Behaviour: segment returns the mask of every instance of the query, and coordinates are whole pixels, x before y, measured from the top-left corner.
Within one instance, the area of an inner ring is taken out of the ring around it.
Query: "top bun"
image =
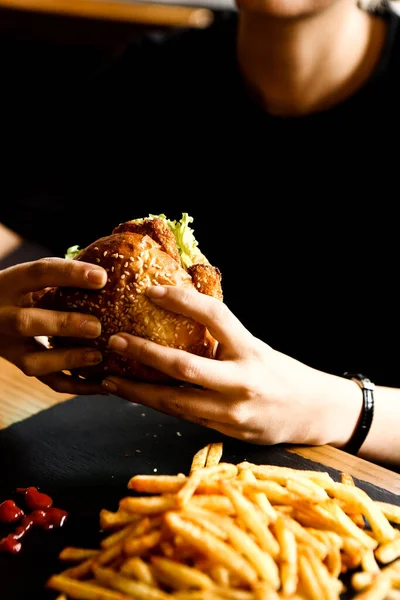
[[[60,311],[74,311],[91,314],[100,320],[102,327],[101,336],[93,340],[78,338],[54,337],[49,340],[52,347],[93,346],[103,353],[103,361],[98,365],[80,369],[73,372],[90,380],[100,380],[108,375],[113,374],[148,382],[178,383],[170,377],[137,361],[127,359],[108,349],[108,341],[110,336],[119,332],[126,332],[171,347],[182,349],[191,353],[209,358],[214,358],[217,343],[204,326],[190,318],[168,311],[151,302],[144,293],[147,287],[154,285],[171,285],[191,288],[222,300],[221,275],[218,269],[210,265],[207,260],[197,249],[197,241],[193,256],[200,261],[185,267],[181,259],[181,252],[173,232],[166,217],[151,217],[126,222],[115,228],[111,235],[98,239],[83,250],[75,251],[74,259],[102,266],[108,273],[107,284],[100,290],[86,290],[74,288],[55,288],[48,291],[41,299],[39,306]]]

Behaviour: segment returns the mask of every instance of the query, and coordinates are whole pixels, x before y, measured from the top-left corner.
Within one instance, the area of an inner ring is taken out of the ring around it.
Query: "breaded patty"
[[[177,261],[180,266],[182,266],[180,255],[174,234],[164,219],[157,217],[146,218],[139,222],[134,220],[123,223],[116,227],[112,232],[115,233],[130,232],[149,236],[160,245],[162,250],[168,254],[172,258]]]
[[[216,298],[222,301],[223,299],[223,295],[221,283],[221,273],[219,269],[209,264],[200,264],[198,263],[188,268],[188,272],[192,279],[193,284],[198,291],[202,293]]]

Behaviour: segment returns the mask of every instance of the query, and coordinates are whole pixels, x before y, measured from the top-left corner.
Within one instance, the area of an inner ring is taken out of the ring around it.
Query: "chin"
[[[259,16],[263,16],[276,19],[300,19],[312,17],[317,15],[335,3],[330,0],[236,0],[236,6],[240,12],[255,13]]]

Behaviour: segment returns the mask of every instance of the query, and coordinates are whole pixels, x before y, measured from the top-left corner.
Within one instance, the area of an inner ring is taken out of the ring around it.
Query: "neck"
[[[361,10],[348,0],[337,0],[334,4],[311,16],[280,18],[244,10],[240,11],[237,54],[240,68],[245,79],[269,112],[280,115],[302,115],[326,109],[348,97],[364,84],[374,69],[379,58],[385,35],[384,21]]]

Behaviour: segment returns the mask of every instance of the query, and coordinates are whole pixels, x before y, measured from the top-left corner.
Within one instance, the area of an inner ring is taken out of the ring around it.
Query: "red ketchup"
[[[17,488],[17,493],[21,493],[24,494],[24,500],[27,507],[31,510],[35,510],[46,509],[52,507],[53,501],[51,497],[38,491],[36,487],[29,487],[27,488]]]
[[[7,500],[0,504],[0,523],[11,523],[17,521],[24,516],[23,510],[19,508],[13,500]]]
[[[51,497],[38,491],[36,487],[29,487],[27,488],[18,488],[16,493],[23,493],[26,507],[32,511],[26,515],[12,500],[7,500],[0,505],[0,523],[10,523],[20,521],[14,532],[0,540],[0,552],[7,552],[15,554],[19,553],[22,548],[21,540],[33,526],[47,530],[63,526],[68,515],[67,511],[53,507],[53,501]]]

